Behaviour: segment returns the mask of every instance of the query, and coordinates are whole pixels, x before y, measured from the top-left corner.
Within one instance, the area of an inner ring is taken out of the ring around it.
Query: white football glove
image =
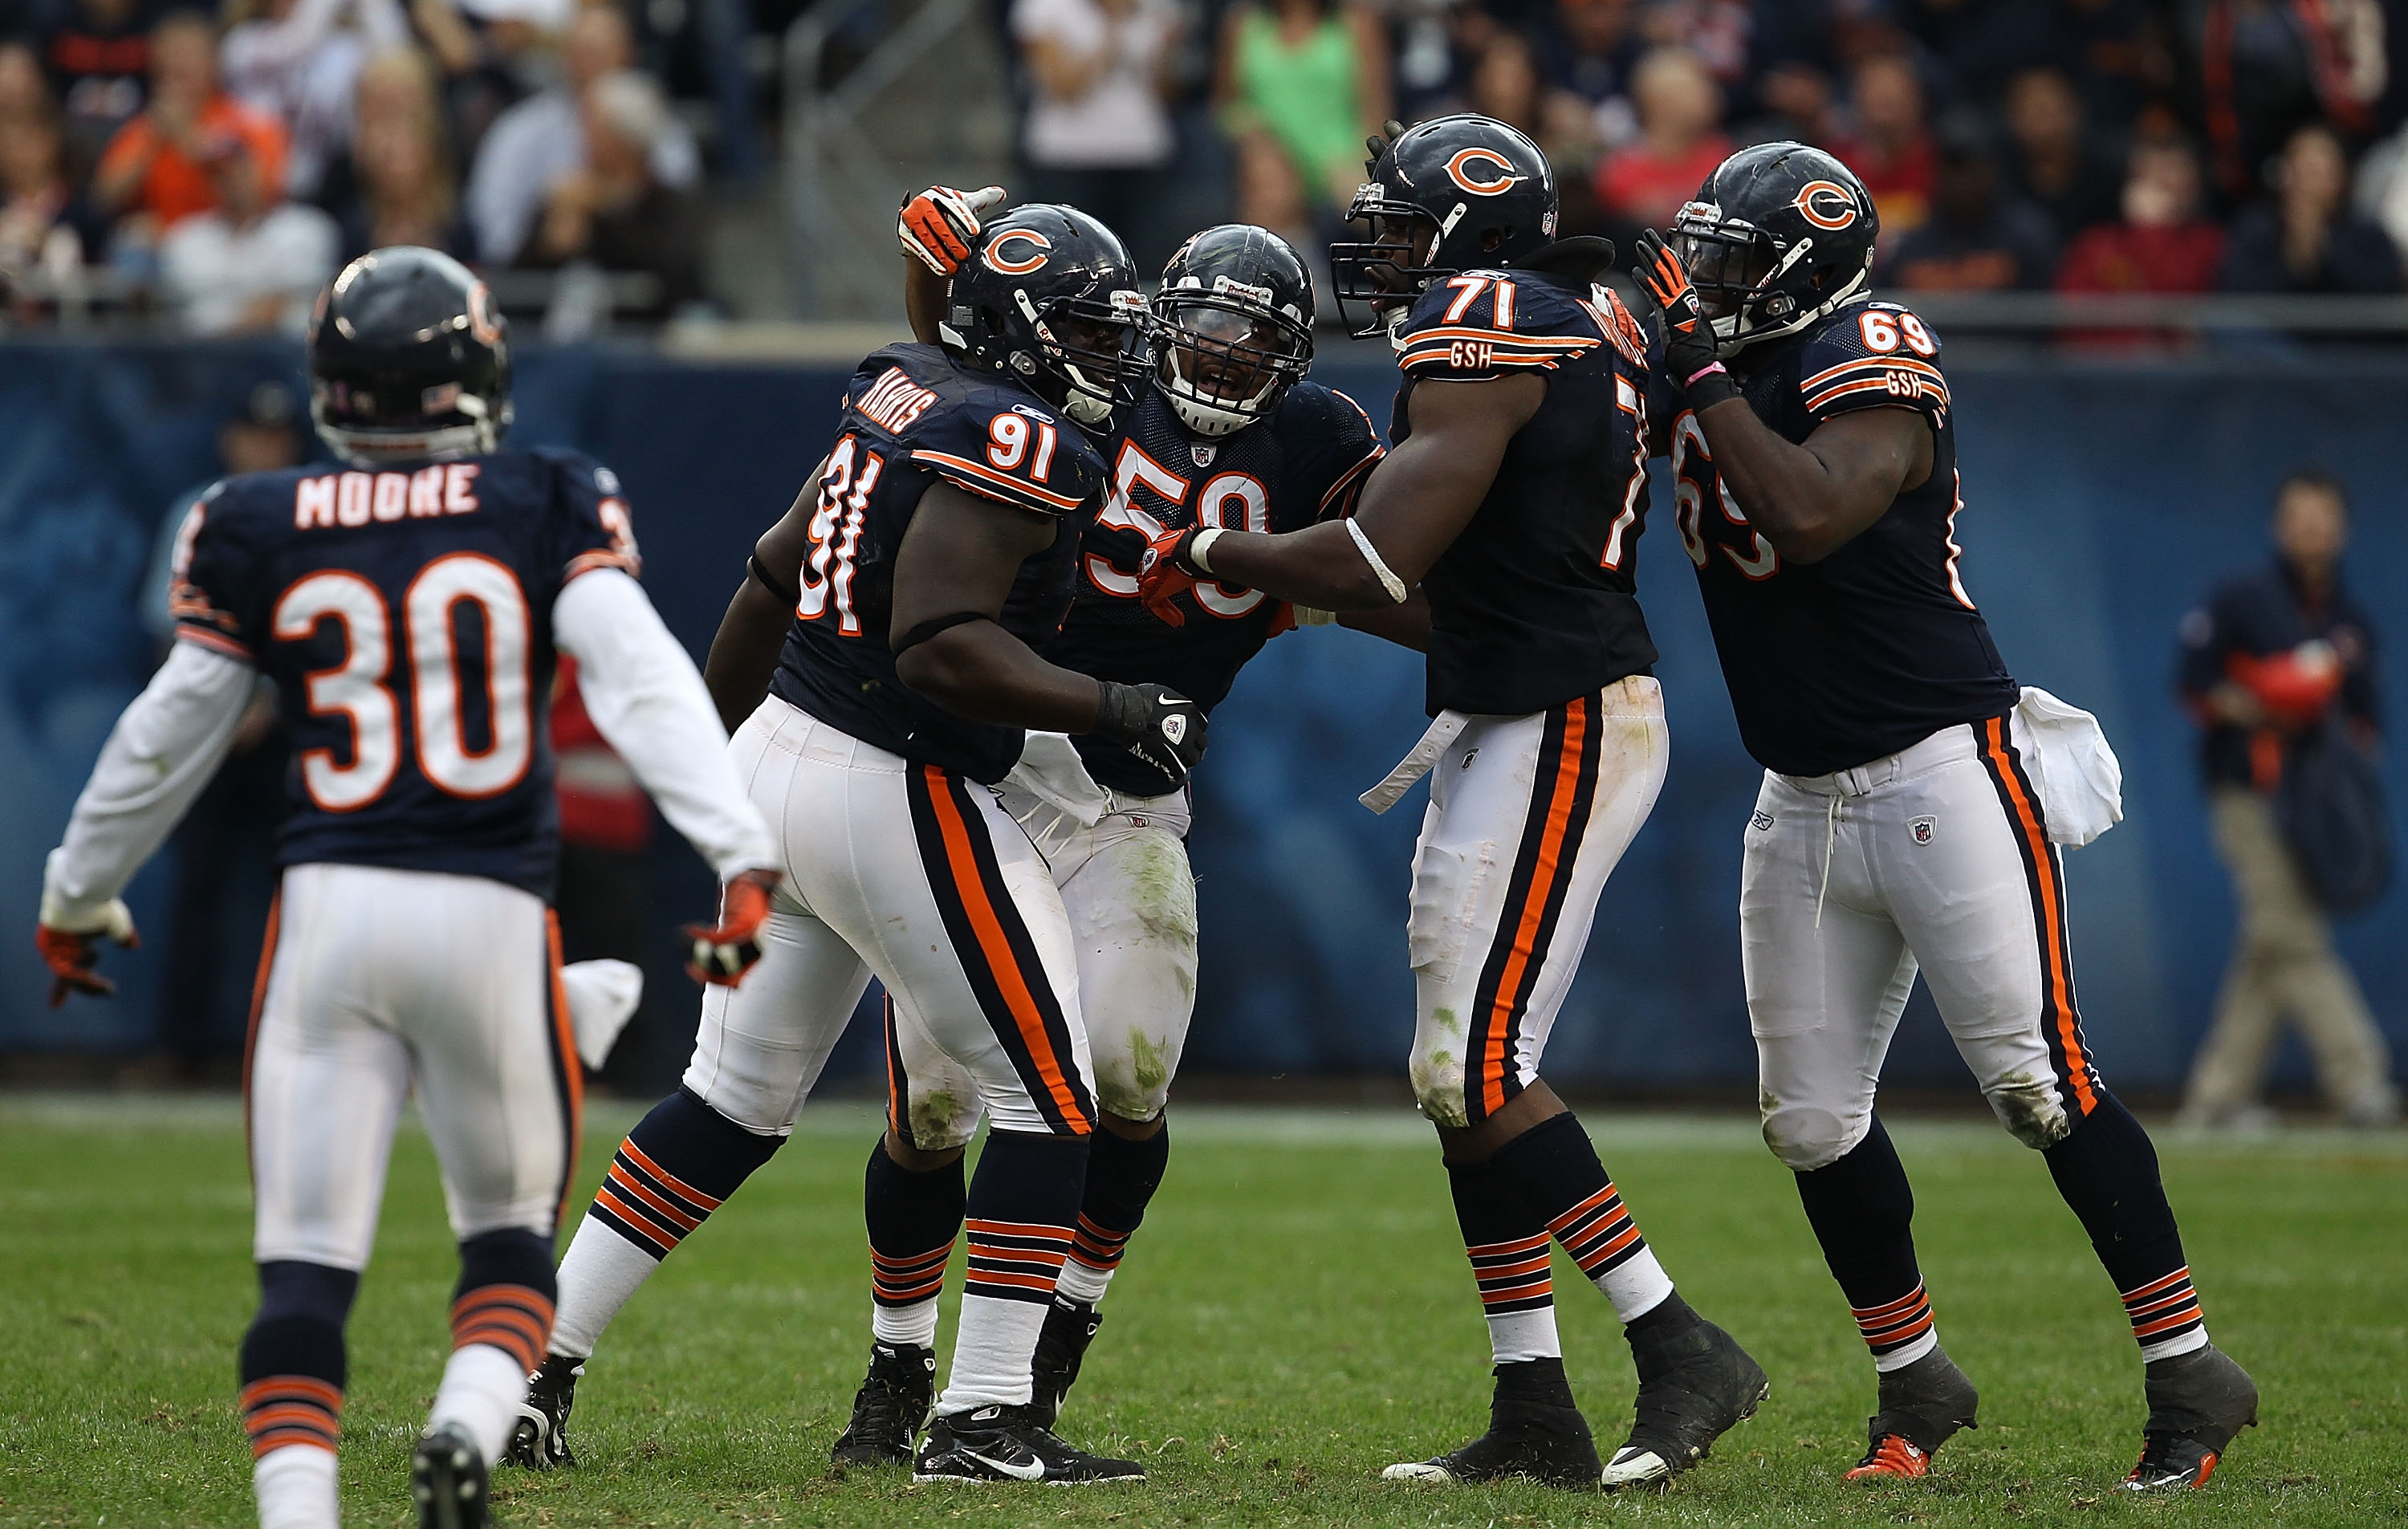
[[[951,276],[970,255],[982,229],[981,215],[999,206],[1007,193],[998,185],[965,192],[943,186],[931,186],[910,198],[899,209],[897,230],[902,250],[939,276]]]

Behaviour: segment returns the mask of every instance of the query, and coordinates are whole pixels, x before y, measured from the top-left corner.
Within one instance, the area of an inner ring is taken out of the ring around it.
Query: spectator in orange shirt
[[[1669,229],[1675,215],[1730,151],[1729,141],[1719,130],[1723,108],[1722,93],[1698,57],[1685,49],[1667,47],[1648,52],[1632,74],[1632,96],[1641,131],[1639,139],[1607,155],[1596,176],[1595,192],[1609,226],[1626,236],[1640,228]]]
[[[271,203],[283,195],[286,136],[275,118],[237,102],[219,87],[216,26],[201,12],[183,10],[170,13],[154,27],[150,41],[150,99],[146,108],[118,132],[103,157],[93,181],[93,203],[106,214],[145,216],[157,232],[219,204],[214,164],[235,154],[248,155],[261,193]]]
[[[1926,101],[1923,84],[1911,59],[1901,52],[1880,52],[1856,64],[1850,85],[1855,131],[1831,150],[1858,176],[1875,201],[1884,236],[1901,234],[1921,224],[1928,217],[1938,172],[1937,152],[1926,124]]]

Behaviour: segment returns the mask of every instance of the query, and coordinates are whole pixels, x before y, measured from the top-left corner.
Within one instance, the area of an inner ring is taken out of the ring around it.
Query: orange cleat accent
[[[1928,1475],[1930,1455],[1897,1434],[1884,1435],[1858,1465],[1844,1473],[1843,1480],[1923,1478]]]

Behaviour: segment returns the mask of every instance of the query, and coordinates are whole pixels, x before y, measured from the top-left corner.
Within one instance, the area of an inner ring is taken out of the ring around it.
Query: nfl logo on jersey
[[[1195,464],[1199,468],[1209,468],[1217,457],[1218,448],[1217,444],[1191,443],[1190,453]]]

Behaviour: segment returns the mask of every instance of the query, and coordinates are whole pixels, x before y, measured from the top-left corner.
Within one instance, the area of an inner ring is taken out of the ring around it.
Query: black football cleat
[[[1072,1384],[1078,1378],[1085,1354],[1103,1319],[1096,1308],[1076,1303],[1057,1293],[1054,1296],[1033,1354],[1031,1410],[1046,1427],[1052,1427]]]
[[[1102,1458],[1067,1445],[1038,1420],[1033,1408],[991,1406],[934,1419],[914,1465],[914,1483],[1020,1481],[1068,1485],[1143,1480],[1146,1473],[1139,1463]]]
[[[502,1456],[502,1463],[540,1470],[575,1466],[577,1462],[566,1436],[566,1425],[573,1407],[576,1381],[582,1374],[584,1360],[549,1354],[538,1370],[530,1374],[527,1393],[519,1409],[520,1414]]]
[[[936,1359],[932,1350],[918,1345],[874,1343],[868,1371],[856,1395],[849,1422],[831,1448],[831,1461],[842,1465],[910,1466],[914,1459],[914,1442],[933,1403]]]
[[[1752,1416],[1770,1392],[1765,1371],[1727,1334],[1694,1312],[1676,1293],[1626,1328],[1639,1379],[1633,1432],[1604,1465],[1601,1482],[1608,1491],[1629,1487],[1668,1488],[1673,1477],[1699,1463],[1721,1435]]]
[[[1930,1352],[1911,1364],[1879,1375],[1879,1411],[1869,1420],[1869,1450],[1861,1462],[1844,1474],[1844,1480],[1862,1480],[1920,1478],[1928,1474],[1930,1459],[1941,1444],[1960,1429],[1977,1426],[1978,1392],[1971,1381],[1936,1344]]]
[[[2150,1363],[2146,1367],[2145,1394],[2150,1407],[2142,1456],[2121,1487],[2135,1493],[2181,1491],[2204,1487],[2230,1441],[2243,1427],[2256,1425],[2258,1393],[2252,1379],[2237,1363],[2210,1344],[2188,1353]]]
[[[449,1424],[422,1436],[416,1446],[411,1465],[411,1490],[421,1529],[484,1529],[488,1522],[488,1472],[473,1442],[455,1425]]]
[[[1488,1432],[1452,1452],[1429,1460],[1391,1465],[1382,1472],[1383,1480],[1462,1483],[1525,1478],[1549,1486],[1597,1489],[1603,1470],[1590,1430],[1576,1405],[1560,1358],[1553,1358],[1497,1365]]]

